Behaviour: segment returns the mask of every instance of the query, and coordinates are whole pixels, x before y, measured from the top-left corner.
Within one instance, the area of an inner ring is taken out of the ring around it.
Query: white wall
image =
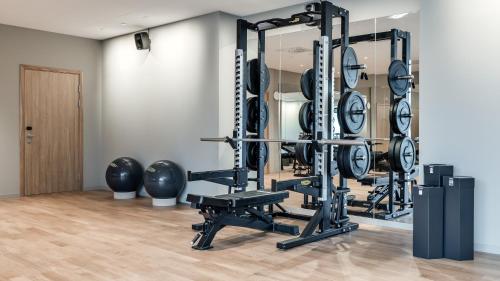
[[[19,133],[19,82],[20,64],[24,64],[80,70],[83,72],[84,124],[84,185],[87,190],[100,185],[99,170],[100,156],[100,117],[101,77],[101,45],[99,41],[68,36],[3,25],[0,25],[0,36],[2,42],[0,46],[0,172],[0,196],[19,195],[20,186],[19,179],[20,154]]]
[[[200,137],[219,136],[219,126],[223,134],[233,125],[233,119],[231,111],[234,87],[234,53],[235,32],[231,33],[231,26],[235,26],[230,16],[215,13],[152,29],[150,35],[152,42],[152,52],[136,51],[132,35],[123,36],[105,41],[103,54],[104,58],[103,117],[103,170],[110,161],[119,156],[131,156],[147,166],[155,161],[165,159],[175,161],[187,170],[198,171],[219,169],[225,154],[219,154],[218,144],[199,142]],[[219,193],[227,188],[203,182],[189,183],[185,193],[191,192],[205,194]],[[219,57],[225,66],[219,67]],[[219,107],[224,107],[225,112],[219,112]],[[219,99],[219,89],[224,98]],[[232,165],[223,168],[232,168]]]
[[[475,240],[476,250],[496,253],[500,253],[500,220],[497,206],[500,195],[499,181],[500,137],[500,127],[497,123],[500,119],[500,96],[498,91],[500,52],[500,38],[498,30],[500,23],[500,2],[493,0],[479,0],[474,2],[462,0],[423,0],[421,14],[421,38],[420,117],[421,163],[453,163],[457,175],[468,175],[476,178],[475,201]]]

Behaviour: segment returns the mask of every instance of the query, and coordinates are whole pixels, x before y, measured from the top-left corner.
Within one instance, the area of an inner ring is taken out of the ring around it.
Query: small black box
[[[470,177],[444,177],[445,200],[444,223],[444,254],[445,258],[457,260],[472,260],[474,256],[474,178]]]
[[[444,191],[442,186],[414,186],[412,191],[414,207],[413,212],[413,255],[417,257],[429,259],[443,258],[443,215]]]
[[[441,179],[445,176],[453,176],[453,166],[451,165],[439,164],[427,164],[429,165],[424,165],[424,185],[429,186],[443,186],[443,179]]]

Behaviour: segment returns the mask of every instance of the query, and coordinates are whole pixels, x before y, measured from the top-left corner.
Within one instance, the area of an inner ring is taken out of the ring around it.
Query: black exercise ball
[[[184,188],[186,184],[186,176],[183,168],[174,162],[166,160],[156,162],[147,168],[144,174],[144,185],[146,190],[151,197],[158,199],[163,199],[176,198]]]
[[[106,171],[106,181],[108,186],[115,192],[136,192],[142,183],[143,175],[143,168],[141,164],[133,158],[127,157],[122,157],[113,161],[108,167]]]

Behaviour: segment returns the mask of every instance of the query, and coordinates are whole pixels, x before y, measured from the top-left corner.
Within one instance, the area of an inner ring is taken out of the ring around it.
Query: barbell
[[[225,143],[250,142],[276,143],[306,143],[322,145],[335,145],[340,146],[338,145],[351,146],[362,146],[366,144],[364,140],[357,139],[353,140],[349,139],[333,139],[311,140],[297,140],[275,139],[269,139],[247,138],[242,138],[220,137],[215,137],[211,138],[207,137],[205,138],[200,138],[200,141],[205,142],[221,142]]]

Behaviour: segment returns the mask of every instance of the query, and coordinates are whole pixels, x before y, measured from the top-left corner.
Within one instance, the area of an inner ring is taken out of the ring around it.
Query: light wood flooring
[[[303,246],[286,252],[276,249],[275,244],[289,236],[238,228],[227,228],[221,231],[214,241],[215,248],[209,251],[194,251],[189,246],[194,234],[190,227],[192,223],[201,221],[196,211],[184,205],[172,208],[153,209],[150,205],[150,199],[141,199],[121,202],[112,200],[112,194],[108,192],[86,192],[82,193],[67,193],[0,200],[0,280],[18,281],[53,280],[263,280],[500,280],[500,256],[477,253],[474,261],[460,262],[445,260],[424,260],[412,257],[410,232],[361,224],[360,230],[349,234]]]

